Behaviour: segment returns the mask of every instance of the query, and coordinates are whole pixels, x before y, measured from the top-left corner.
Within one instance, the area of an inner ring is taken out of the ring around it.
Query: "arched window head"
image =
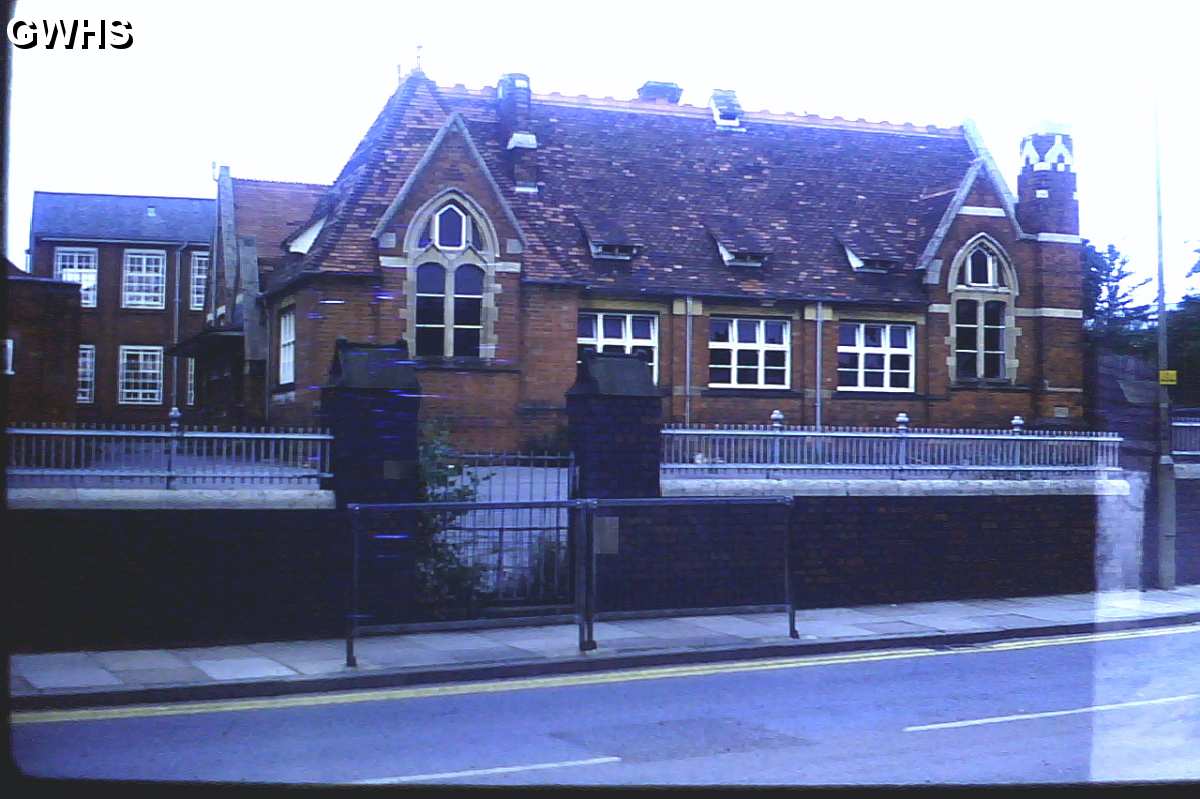
[[[436,241],[439,249],[450,250],[456,250],[463,249],[467,240],[467,216],[456,205],[450,204],[445,206],[435,215],[436,231]]]
[[[959,272],[958,281],[958,286],[981,287],[1007,287],[1007,280],[1004,267],[998,253],[987,244],[980,242],[974,246],[967,256]]]

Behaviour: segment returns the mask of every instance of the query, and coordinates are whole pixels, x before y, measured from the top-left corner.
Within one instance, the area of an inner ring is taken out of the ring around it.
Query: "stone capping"
[[[1092,479],[1088,478],[1011,480],[897,479],[779,479],[731,478],[669,478],[660,480],[662,496],[736,496],[759,495],[826,496],[940,496],[1071,495],[1126,496],[1130,494],[1130,483],[1124,479]]]
[[[1176,462],[1174,469],[1174,474],[1176,479],[1181,480],[1200,480],[1200,463],[1180,463]]]
[[[184,510],[223,509],[262,510],[273,509],[334,509],[336,505],[333,491],[300,489],[161,489],[9,488],[7,494],[8,508],[15,510],[38,509],[71,510]]]

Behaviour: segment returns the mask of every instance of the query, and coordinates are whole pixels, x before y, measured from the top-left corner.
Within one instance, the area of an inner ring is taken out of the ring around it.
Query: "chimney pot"
[[[638,90],[638,101],[678,105],[682,92],[681,88],[676,84],[671,82],[646,81]]]

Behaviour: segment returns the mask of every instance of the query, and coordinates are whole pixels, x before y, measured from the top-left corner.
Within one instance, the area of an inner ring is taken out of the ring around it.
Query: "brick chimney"
[[[502,76],[497,87],[498,114],[513,179],[518,192],[536,193],[537,187],[535,159],[536,159],[537,139],[531,128],[530,120],[531,90],[528,76],[520,73],[510,73]]]
[[[678,85],[672,82],[647,81],[638,90],[637,97],[638,101],[660,104],[678,105],[682,91]]]
[[[1076,175],[1074,171],[1073,142],[1071,135],[1062,125],[1043,125],[1040,132],[1025,136],[1021,145],[1022,168],[1018,178],[1018,194],[1017,217],[1023,229],[1032,233],[1050,233],[1075,235],[1079,233],[1078,203],[1076,197]]]

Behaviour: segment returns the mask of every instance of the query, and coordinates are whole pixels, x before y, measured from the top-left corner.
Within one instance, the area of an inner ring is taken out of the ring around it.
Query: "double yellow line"
[[[9,716],[12,724],[74,722],[321,706],[577,686],[770,670],[824,666],[1058,646],[1200,632],[1200,623],[1178,626],[1000,642],[953,649],[914,648],[823,656],[780,658],[589,673],[559,676],[512,679],[395,689],[381,689],[257,699],[199,702],[86,709],[14,712]]]

